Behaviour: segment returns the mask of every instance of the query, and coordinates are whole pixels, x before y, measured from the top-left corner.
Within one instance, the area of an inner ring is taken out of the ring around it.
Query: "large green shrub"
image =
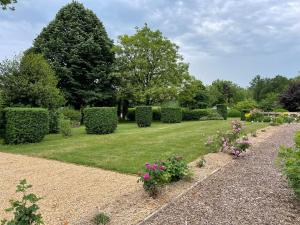
[[[4,137],[4,124],[5,126],[4,121],[4,101],[3,96],[1,90],[0,93],[0,138]]]
[[[241,112],[239,110],[235,109],[230,109],[228,112],[228,117],[231,118],[241,117]]]
[[[130,121],[135,121],[135,108],[129,108],[127,114],[126,115],[126,119]]]
[[[49,117],[47,109],[37,108],[5,108],[5,139],[6,143],[11,144],[29,143],[40,142],[49,131]]]
[[[175,107],[162,107],[161,110],[161,121],[165,123],[180,123],[182,120],[182,112],[181,108]]]
[[[59,131],[59,125],[61,117],[61,113],[59,111],[55,110],[49,110],[49,133],[58,133]]]
[[[218,113],[225,119],[223,120],[227,120],[228,113],[227,110],[227,106],[224,104],[220,104],[216,105]]]
[[[106,134],[114,132],[114,131],[117,127],[118,119],[117,115],[117,111],[115,107],[93,107],[91,108],[86,108],[84,111],[84,123],[86,127],[86,132],[89,134]]]
[[[137,106],[135,110],[135,118],[137,123],[139,127],[147,127],[151,126],[152,118],[152,107],[150,106]]]

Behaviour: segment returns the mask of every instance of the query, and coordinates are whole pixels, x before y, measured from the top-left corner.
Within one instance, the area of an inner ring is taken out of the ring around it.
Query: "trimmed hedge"
[[[218,104],[216,105],[218,113],[225,119],[223,120],[227,120],[228,113],[227,110],[227,106],[224,104]]]
[[[228,117],[231,118],[239,117],[240,119],[241,115],[241,112],[239,110],[235,109],[230,109],[228,112]]]
[[[58,133],[59,131],[60,124],[61,114],[59,111],[55,110],[49,110],[49,133]]]
[[[244,121],[246,120],[245,114],[250,113],[250,109],[243,109],[241,112],[241,120]]]
[[[48,110],[40,108],[5,108],[5,142],[9,144],[31,143],[40,142],[49,131],[49,117]]]
[[[86,132],[89,134],[106,134],[113,133],[117,127],[118,120],[117,113],[117,109],[114,107],[93,107],[89,108],[84,109],[84,123],[86,127]]]
[[[201,116],[201,112],[198,110],[197,109],[193,110],[187,109],[183,109],[182,112],[182,120],[185,121],[195,121],[199,120]]]
[[[182,120],[182,112],[181,108],[177,107],[162,107],[161,110],[161,121],[164,123],[180,123]]]
[[[151,126],[152,118],[152,107],[150,106],[137,106],[135,110],[135,118],[137,123],[139,127],[147,127]]]

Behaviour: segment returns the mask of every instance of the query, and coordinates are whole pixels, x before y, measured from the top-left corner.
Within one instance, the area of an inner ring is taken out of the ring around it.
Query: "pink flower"
[[[167,168],[165,166],[161,165],[160,168],[161,171],[165,170]]]
[[[151,169],[151,164],[150,163],[146,163],[145,165],[146,169]]]
[[[145,181],[150,179],[150,177],[149,173],[145,173],[147,174],[144,174],[143,178]]]
[[[152,169],[155,170],[157,169],[158,165],[157,164],[153,164]]]

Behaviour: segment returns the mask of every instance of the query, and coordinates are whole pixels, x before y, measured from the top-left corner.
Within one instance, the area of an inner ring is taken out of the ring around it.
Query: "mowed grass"
[[[217,130],[225,131],[230,129],[230,121],[204,121],[186,122],[175,124],[165,124],[157,122],[152,124],[150,128],[138,128],[135,123],[120,123],[115,133],[106,135],[86,135],[84,127],[76,128],[72,128],[73,136],[68,138],[64,138],[59,134],[55,134],[47,135],[41,143],[16,145],[8,145],[0,144],[0,151],[11,153],[22,154],[56,160],[102,168],[127,173],[137,173],[142,169],[145,162],[153,162],[157,160],[164,159],[172,155],[178,155],[183,156],[185,160],[189,162],[194,160],[200,156],[209,153],[211,150],[205,144],[209,136],[216,134]],[[264,127],[268,124],[258,123],[246,123],[246,127],[245,132],[250,132]]]

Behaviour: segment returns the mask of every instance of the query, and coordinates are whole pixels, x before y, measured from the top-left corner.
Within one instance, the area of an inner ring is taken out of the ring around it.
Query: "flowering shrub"
[[[164,184],[169,182],[170,177],[165,167],[162,162],[158,162],[160,163],[149,164],[151,163],[146,163],[145,166],[145,173],[140,176],[139,181],[143,182],[143,186],[146,192],[147,191],[151,197],[156,197],[159,191],[159,187],[163,185]]]
[[[232,154],[237,157],[243,152],[251,146],[251,144],[246,136],[244,136],[241,140],[237,140],[232,147]]]
[[[190,176],[191,174],[188,167],[186,162],[180,157],[172,156],[165,161],[161,161],[153,164],[147,163],[145,165],[145,171],[140,177],[138,181],[143,183],[144,190],[150,194],[148,195],[154,198],[158,195],[160,187],[167,183],[174,182]]]
[[[223,151],[230,151],[231,149],[232,154],[237,157],[248,148],[250,147],[250,143],[247,137],[243,137],[240,141],[239,138],[241,135],[243,127],[241,122],[236,120],[235,120],[231,122],[231,127],[232,127],[231,131],[224,133],[222,133],[218,131],[216,136],[212,137],[209,138],[206,144],[213,147],[215,149]]]

